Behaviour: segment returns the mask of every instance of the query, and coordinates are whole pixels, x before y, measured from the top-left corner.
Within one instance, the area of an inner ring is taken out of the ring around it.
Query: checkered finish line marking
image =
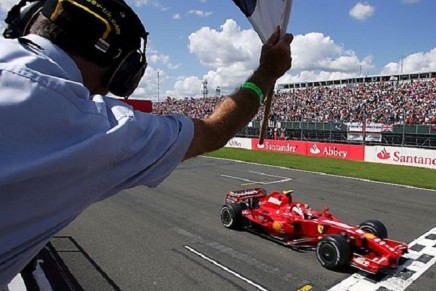
[[[356,273],[342,281],[328,290],[329,291],[359,291],[363,290],[368,291],[402,291],[404,290],[415,281],[436,262],[436,227],[412,241],[409,245],[409,252],[405,254],[399,267],[388,274],[384,274],[381,278],[376,276],[372,277],[362,272]]]

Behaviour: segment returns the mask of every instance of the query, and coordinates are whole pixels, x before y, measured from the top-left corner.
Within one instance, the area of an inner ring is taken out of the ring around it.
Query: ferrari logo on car
[[[318,227],[317,228],[319,233],[322,234],[324,231],[324,226],[322,225],[318,225]]]

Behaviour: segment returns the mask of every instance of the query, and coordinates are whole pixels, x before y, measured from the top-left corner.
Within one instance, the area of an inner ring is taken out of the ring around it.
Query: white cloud
[[[186,78],[178,80],[175,84],[174,87],[174,91],[172,92],[167,92],[169,96],[180,98],[196,96],[197,97],[201,96],[202,82],[199,78],[192,76]],[[172,94],[175,93],[176,95]]]
[[[0,3],[0,12],[5,12],[9,11],[10,8],[14,5],[18,3],[18,0],[1,0]]]
[[[180,65],[171,63],[170,58],[169,56],[162,53],[156,51],[152,49],[148,49],[147,52],[147,62],[150,64],[159,64],[163,65],[169,69],[176,69],[181,66]]]
[[[17,3],[18,3],[18,0],[1,0],[0,5],[0,37],[2,37],[1,35],[6,27],[6,22],[5,24],[4,20],[6,17],[7,13],[11,8],[11,7]]]
[[[297,74],[287,74],[281,77],[277,82],[277,84],[284,84],[295,83],[306,82],[323,81],[330,80],[345,79],[351,77],[359,75],[357,73],[353,74],[342,72],[337,72],[317,71],[303,71]]]
[[[163,5],[160,0],[127,0],[128,4],[132,4],[132,5],[137,7],[146,6],[152,6],[162,11],[166,11],[170,9],[169,8]]]
[[[251,29],[241,31],[239,27],[234,20],[228,19],[221,27],[221,32],[208,27],[204,27],[193,33],[188,37],[189,41],[189,50],[199,58],[200,62],[204,65],[215,68],[226,66],[232,66],[239,63],[247,64],[252,67],[258,62],[253,57],[257,58],[260,52],[261,43],[256,33]]]
[[[211,11],[207,11],[206,13],[206,11],[198,10],[189,10],[188,13],[190,15],[195,15],[199,17],[207,17],[213,14]]]
[[[375,10],[376,9],[372,6],[366,3],[363,3],[359,2],[349,11],[349,15],[358,20],[360,20],[362,21],[372,16]]]
[[[427,52],[422,52],[414,53],[406,57],[398,62],[392,62],[386,65],[382,70],[381,74],[395,74],[406,73],[427,72],[436,71],[436,47]]]
[[[348,73],[354,73],[359,71],[361,67],[366,70],[374,67],[371,63],[372,59],[371,57],[367,57],[361,61],[352,50],[347,50],[333,41],[329,36],[325,36],[321,33],[314,32],[303,35],[296,35],[291,47],[293,58],[293,71],[317,70],[320,71],[334,71]]]
[[[190,52],[196,55],[202,65],[212,69],[202,77],[188,77],[178,80],[174,89],[167,93],[171,96],[186,96],[188,91],[196,96],[201,96],[201,81],[205,78],[208,82],[208,87],[211,92],[219,85],[223,93],[229,93],[248,77],[257,65],[260,54],[261,42],[255,31],[251,29],[247,30],[241,30],[234,20],[229,19],[221,26],[219,31],[208,27],[201,28],[189,36],[189,48]],[[186,90],[189,86],[193,86],[190,90]]]
[[[189,36],[189,51],[196,56],[201,64],[211,69],[202,76],[181,77],[177,82],[173,90],[167,92],[168,95],[178,98],[189,96],[201,96],[201,81],[205,78],[208,82],[208,87],[210,94],[214,94],[215,89],[219,85],[223,94],[228,94],[235,90],[252,72],[257,67],[260,54],[261,42],[253,29],[243,30],[232,20],[228,20],[217,30],[207,27],[200,28]],[[304,35],[296,35],[291,46],[293,57],[293,68],[276,83],[282,83],[306,81],[325,80],[344,78],[363,74],[373,68],[371,55],[359,59],[355,52],[335,43],[330,37],[320,33],[309,33]]]
[[[143,77],[140,82],[137,89],[134,92],[131,97],[133,99],[146,99],[154,101],[152,102],[158,101],[162,101],[164,97],[164,93],[161,89],[167,79],[167,76],[165,72],[161,70],[158,70],[151,66],[148,66]]]

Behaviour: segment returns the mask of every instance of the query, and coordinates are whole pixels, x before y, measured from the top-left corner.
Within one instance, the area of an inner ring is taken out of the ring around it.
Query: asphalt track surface
[[[123,192],[111,198],[93,205],[53,239],[40,263],[55,290],[276,290],[327,290],[349,277],[354,271],[335,272],[324,269],[317,260],[314,252],[298,252],[248,232],[225,229],[220,221],[220,211],[226,191],[260,186],[269,191],[295,189],[294,199],[308,203],[316,210],[328,205],[331,212],[349,224],[358,224],[367,219],[377,218],[386,225],[390,238],[408,243],[436,226],[436,192],[432,191],[338,177],[281,168],[202,157],[198,157],[183,163],[165,182],[155,189],[140,187]],[[434,264],[406,289],[409,290],[436,290],[436,268]]]

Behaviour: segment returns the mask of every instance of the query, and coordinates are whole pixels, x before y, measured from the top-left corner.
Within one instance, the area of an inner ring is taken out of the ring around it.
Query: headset
[[[10,9],[5,19],[7,26],[2,34],[6,38],[16,38],[20,37],[29,33],[30,27],[36,17],[42,9],[45,0],[21,0]]]
[[[28,33],[29,27],[38,14],[42,14],[66,33],[55,42],[59,45],[76,43],[79,53],[101,67],[110,67],[106,80],[109,91],[113,94],[127,99],[137,87],[146,70],[147,64],[145,53],[148,34],[140,20],[131,8],[122,0],[21,0],[9,12],[7,18],[8,27],[4,33],[5,37],[13,38],[22,36]]]

